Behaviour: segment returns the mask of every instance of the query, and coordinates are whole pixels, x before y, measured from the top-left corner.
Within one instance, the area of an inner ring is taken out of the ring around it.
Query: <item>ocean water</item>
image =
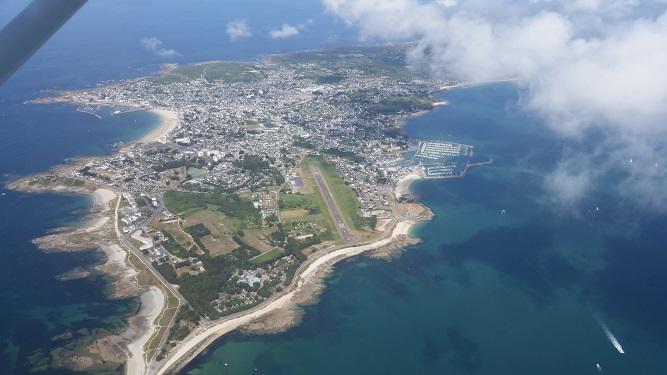
[[[184,63],[214,60],[251,60],[265,54],[295,51],[358,43],[355,30],[325,12],[319,0],[199,0],[195,2],[187,0],[102,0],[88,2],[7,84],[0,89],[0,100],[20,99],[28,92],[53,88],[65,89],[87,87],[109,80],[120,80],[155,73],[163,63]],[[0,24],[4,24],[29,3],[29,0],[1,0],[0,5]],[[226,24],[232,21],[246,21],[252,36],[231,41],[226,33]],[[144,48],[141,42],[143,38],[157,38],[165,49],[173,49],[178,56],[165,57]],[[273,39],[268,36],[270,30],[279,28],[286,23],[298,28],[299,34],[291,38]]]
[[[223,59],[250,60],[265,54],[353,44],[354,31],[323,12],[319,1],[202,0],[194,2],[186,0],[108,1],[103,0],[89,2],[0,89],[0,181],[2,185],[16,177],[46,170],[73,157],[111,154],[115,144],[134,140],[151,130],[157,119],[148,113],[133,113],[100,119],[74,111],[74,107],[62,105],[24,105],[26,100],[47,96],[56,90],[79,89],[110,81],[126,79],[155,73],[163,63],[184,63]],[[60,282],[54,277],[77,266],[90,267],[103,261],[103,256],[95,251],[72,254],[43,254],[31,243],[32,239],[48,233],[52,228],[79,224],[92,202],[86,197],[45,194],[26,194],[0,189],[0,253],[4,259],[0,264],[0,374],[46,373],[53,374],[70,372],[53,368],[49,352],[60,346],[74,344],[78,339],[100,330],[122,330],[128,315],[133,314],[138,306],[138,300],[108,301],[105,295],[108,284],[104,277],[97,275],[89,279]],[[27,5],[30,0],[1,0],[0,5],[0,28]],[[234,42],[225,33],[226,22],[246,19],[253,36]],[[164,48],[177,50],[178,56],[164,57],[143,47],[140,40],[152,37],[160,39]],[[300,35],[287,39],[272,39],[267,35],[271,29],[281,27],[284,22],[299,27]],[[68,331],[74,334],[73,340],[58,340],[56,336]]]
[[[404,129],[411,137],[460,141],[476,145],[478,153],[494,158],[494,165],[472,169],[466,178],[457,180],[421,180],[413,186],[421,201],[436,212],[435,220],[421,224],[413,233],[424,242],[407,250],[400,258],[390,262],[359,257],[337,266],[318,305],[306,307],[303,324],[282,334],[271,336],[246,336],[237,334],[224,338],[187,368],[187,374],[428,374],[596,374],[598,362],[606,374],[643,374],[667,372],[664,354],[667,349],[667,282],[664,247],[666,218],[635,210],[627,210],[621,219],[617,214],[631,205],[600,190],[590,202],[585,201],[574,211],[553,205],[545,189],[543,176],[557,162],[564,144],[539,121],[519,109],[519,90],[509,83],[449,91],[441,96],[452,104],[410,121]],[[602,320],[625,348],[623,356],[611,344],[597,320]]]
[[[92,333],[121,330],[125,324],[126,317],[136,311],[138,304],[133,300],[110,301],[106,298],[107,280],[99,273],[85,280],[57,281],[55,277],[76,267],[90,267],[104,260],[102,255],[93,250],[85,252],[68,254],[44,254],[31,243],[32,239],[46,234],[54,228],[76,225],[83,219],[91,204],[91,199],[87,197],[50,194],[28,194],[0,189],[0,237],[2,241],[0,249],[4,261],[0,263],[0,299],[3,305],[0,315],[0,368],[7,373],[25,373],[29,370],[47,370],[52,373],[49,351],[67,342],[71,345]],[[42,171],[66,161],[68,157],[110,154],[114,148],[114,143],[130,141],[152,129],[158,121],[152,114],[134,113],[100,119],[77,112],[70,106],[40,106],[6,103],[0,106],[1,125],[0,130],[0,180],[3,184],[19,176]],[[59,340],[55,337],[68,331],[74,334],[71,340]]]
[[[417,373],[464,374],[595,374],[598,362],[607,374],[664,373],[667,336],[667,290],[665,217],[646,213],[602,189],[570,213],[552,205],[543,185],[543,174],[556,164],[565,145],[538,121],[518,109],[519,93],[512,85],[493,85],[443,93],[451,105],[413,120],[404,128],[411,137],[447,139],[474,144],[480,154],[494,158],[494,165],[472,170],[465,179],[420,181],[414,186],[422,201],[434,210],[437,217],[414,231],[423,241],[392,262],[355,258],[337,266],[318,305],[307,307],[303,324],[285,333],[272,336],[245,336],[238,334],[223,338],[184,372],[195,374],[334,374],[347,373],[394,374]],[[108,80],[124,79],[155,72],[161,63],[222,59],[249,60],[264,54],[357,43],[354,31],[324,12],[318,0],[261,1],[103,0],[91,1],[0,90],[0,174],[4,180],[46,169],[70,157],[111,153],[114,143],[133,140],[151,128],[155,118],[139,113],[100,120],[73,111],[72,107],[23,105],[23,101],[48,94],[42,90],[86,88]],[[126,316],[137,309],[137,301],[108,302],[103,294],[108,284],[100,277],[63,283],[53,277],[74,267],[102,261],[98,252],[43,255],[29,241],[56,227],[77,224],[91,203],[87,198],[53,195],[30,195],[3,190],[0,199],[0,250],[5,259],[0,265],[0,366],[2,373],[57,372],[49,367],[48,352],[60,344],[52,338],[66,330],[121,329]],[[227,21],[246,19],[254,36],[232,43],[224,33]],[[147,36],[161,39],[164,48],[175,49],[180,55],[169,59],[142,48],[140,41]],[[267,36],[268,31],[287,22],[301,27],[299,36],[276,41]],[[29,0],[0,0],[0,25],[13,17]],[[623,344],[626,354],[618,354],[595,319],[603,320]]]

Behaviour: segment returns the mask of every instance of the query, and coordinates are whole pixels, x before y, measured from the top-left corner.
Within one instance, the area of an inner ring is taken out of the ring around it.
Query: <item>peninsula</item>
[[[473,165],[473,146],[450,142],[406,139],[399,127],[405,120],[443,104],[431,94],[457,85],[453,82],[433,80],[404,64],[408,45],[343,48],[267,56],[255,62],[209,62],[185,66],[166,66],[159,74],[91,89],[59,93],[56,97],[33,100],[33,104],[67,103],[77,106],[79,111],[101,116],[139,110],[153,111],[162,125],[135,144],[125,145],[111,156],[76,161],[70,165],[13,182],[10,187],[26,191],[57,191],[96,195],[97,206],[87,227],[60,231],[35,241],[45,250],[74,250],[95,247],[103,248],[110,260],[100,268],[114,277],[115,295],[141,295],[141,307],[125,333],[98,339],[68,362],[69,366],[82,371],[111,362],[124,365],[127,374],[163,374],[177,370],[221,336],[236,329],[258,332],[278,332],[299,321],[299,306],[315,296],[321,287],[321,279],[337,261],[364,253],[387,256],[416,241],[408,235],[413,223],[431,218],[431,211],[415,202],[408,185],[416,178],[460,177]]]

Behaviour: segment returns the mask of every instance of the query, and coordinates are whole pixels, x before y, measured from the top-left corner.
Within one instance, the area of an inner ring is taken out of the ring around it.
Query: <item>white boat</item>
[[[600,364],[598,363],[596,363],[596,368],[600,374],[601,372],[602,374],[603,370]]]
[[[612,345],[620,354],[624,354],[624,350],[622,346],[618,340],[605,323],[598,317],[596,317],[597,322],[604,332],[608,339]]]

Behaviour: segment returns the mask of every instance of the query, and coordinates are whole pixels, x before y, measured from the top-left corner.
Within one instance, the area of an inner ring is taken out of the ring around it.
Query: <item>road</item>
[[[151,262],[145,258],[142,252],[137,250],[129,240],[129,235],[123,235],[118,226],[118,211],[120,204],[120,199],[119,199],[116,206],[115,221],[115,228],[118,239],[126,250],[132,253],[135,257],[139,259],[148,270],[181,302],[185,301],[185,299],[172,284],[171,284],[158,272],[153,268]],[[122,197],[121,193],[117,192],[118,196]]]
[[[325,179],[322,175],[319,166],[315,165],[310,165],[310,171],[315,180],[333,218],[336,226],[341,235],[341,237],[347,241],[351,241],[355,239],[350,232],[334,199],[327,184]]]
[[[280,293],[271,297],[255,307],[220,319],[205,326],[198,327],[185,339],[169,352],[166,358],[160,363],[152,363],[147,374],[154,375],[163,375],[175,373],[223,335],[233,331],[244,325],[277,309],[293,305],[292,298],[303,286],[307,281],[312,279],[320,270],[340,261],[367,251],[383,247],[402,237],[407,236],[414,222],[397,222],[392,220],[391,224],[385,230],[380,237],[366,242],[341,245],[329,249],[309,258],[298,269],[289,286]]]
[[[125,235],[121,233],[118,222],[118,216],[120,205],[122,198],[122,192],[114,190],[117,196],[114,212],[114,228],[120,244],[128,253],[128,262],[130,253],[134,255],[146,268],[152,275],[158,279],[164,288],[163,292],[167,291],[177,298],[178,302],[177,311],[183,304],[187,303],[184,297],[158,272],[153,268],[151,262],[145,259],[144,255],[133,246]],[[143,365],[138,365],[130,364],[131,359],[128,359],[126,366],[126,375],[145,375],[148,366],[153,360],[153,358],[145,358],[144,352]],[[159,347],[163,347],[168,336],[165,334],[161,339]],[[175,320],[176,315],[175,313],[168,325],[170,330]],[[166,308],[169,297],[165,295],[164,306]]]

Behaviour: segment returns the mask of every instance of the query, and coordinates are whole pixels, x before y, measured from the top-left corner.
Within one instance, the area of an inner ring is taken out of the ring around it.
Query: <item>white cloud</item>
[[[229,37],[233,42],[239,39],[249,37],[253,35],[248,25],[246,20],[237,20],[239,21],[234,21],[227,23],[226,27],[226,31]]]
[[[284,23],[281,28],[271,30],[269,33],[270,38],[275,39],[283,39],[292,37],[298,35],[300,32],[298,28],[290,25],[286,23]]]
[[[148,50],[157,50],[160,46],[162,43],[158,38],[154,37],[146,37],[141,40],[141,43],[144,48]]]
[[[162,47],[163,42],[156,37],[146,37],[141,40],[141,45],[147,50],[153,52],[159,56],[164,57],[178,57],[182,55],[173,49],[167,49]]]
[[[447,8],[455,6],[458,4],[458,0],[435,0],[436,4],[437,4],[443,7]]]
[[[590,195],[594,179],[599,178],[599,174],[597,169],[593,168],[594,164],[591,155],[583,155],[575,153],[566,153],[566,155],[553,170],[548,172],[544,180],[544,187],[548,194],[548,200],[555,205],[567,208],[571,208],[577,205],[583,199]]]
[[[540,114],[556,133],[574,143],[592,129],[601,133],[604,139],[600,147],[614,163],[604,163],[603,169],[629,168],[629,163],[617,163],[631,155],[652,165],[662,160],[662,139],[667,139],[667,21],[664,2],[631,0],[534,0],[522,2],[507,0],[436,0],[431,2],[418,0],[321,0],[327,9],[358,29],[361,37],[366,40],[395,41],[418,40],[418,45],[409,55],[410,64],[425,68],[435,76],[464,81],[483,81],[518,77],[524,93],[522,103],[525,109]],[[569,155],[548,178],[547,185],[558,187],[564,200],[575,200],[601,176],[588,161],[601,155]],[[649,201],[666,203],[659,208],[667,210],[667,189],[657,189],[667,178],[664,173],[640,171],[635,167],[622,173],[628,176],[619,186],[629,191],[641,188],[644,193],[657,195]],[[583,161],[583,167],[572,168],[572,160]]]

